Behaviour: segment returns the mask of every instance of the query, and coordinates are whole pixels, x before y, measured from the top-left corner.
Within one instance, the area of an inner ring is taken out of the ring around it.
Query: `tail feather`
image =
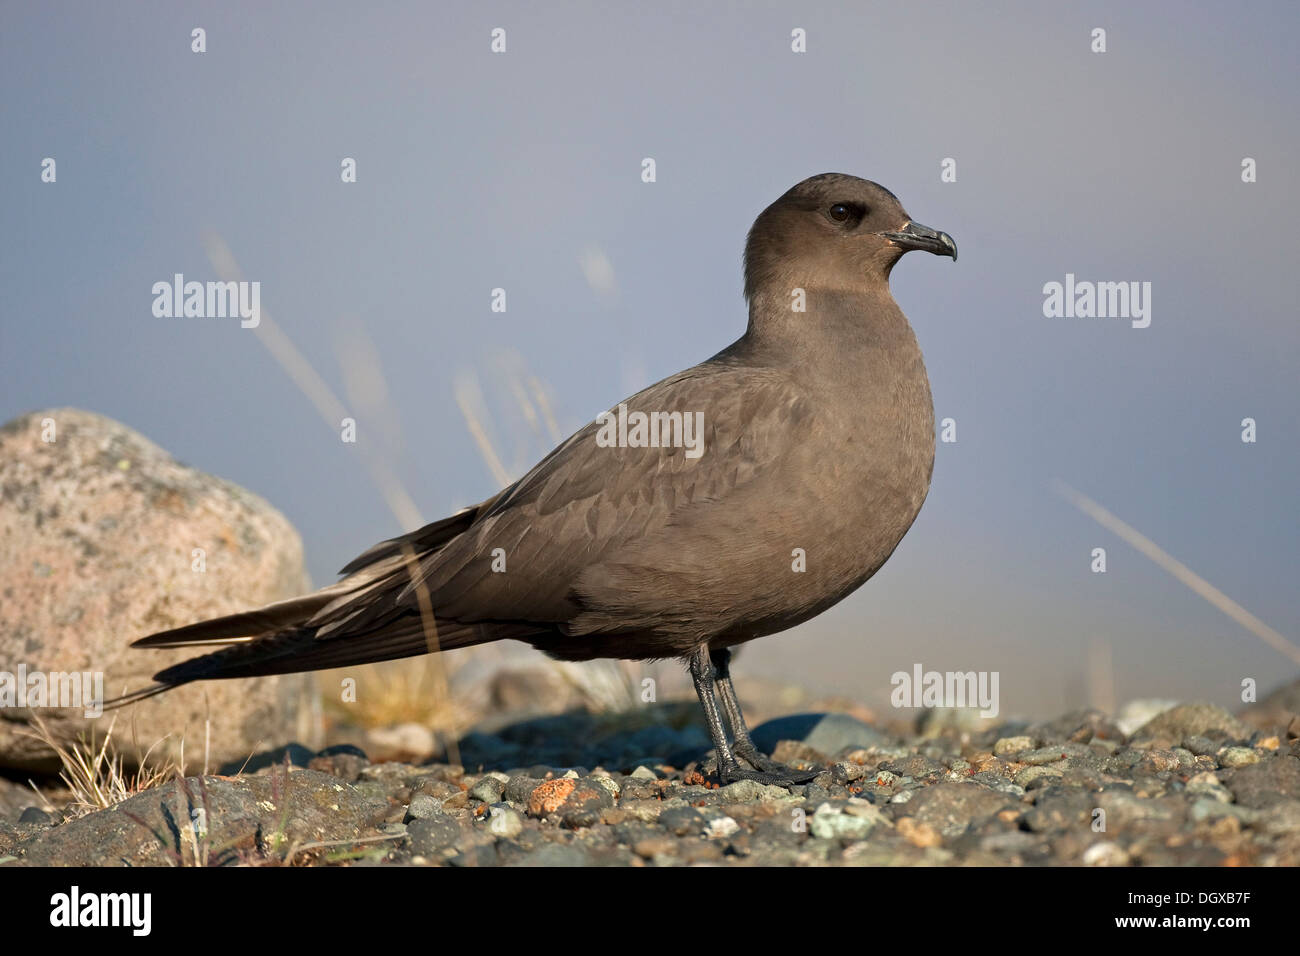
[[[175,664],[153,675],[154,684],[104,703],[107,710],[143,700],[179,686],[201,680],[246,678],[335,668],[404,658],[510,638],[522,639],[543,632],[544,626],[488,622],[465,625],[449,621],[437,621],[427,630],[419,615],[414,612],[371,633],[328,639],[317,638],[314,628],[297,628],[229,647]]]
[[[408,547],[418,553],[437,549],[466,530],[473,522],[483,507],[490,501],[465,508],[451,516],[428,524],[416,530],[376,544],[354,559],[341,569],[340,574],[349,575],[378,562],[399,555]]]
[[[219,643],[244,643],[255,639],[260,635],[303,623],[350,588],[339,588],[346,581],[310,594],[281,601],[257,609],[195,623],[153,634],[132,642],[133,647],[167,648]]]
[[[251,610],[160,632],[134,641],[132,646],[154,648],[225,645],[222,649],[174,664],[153,675],[155,683],[104,703],[108,709],[134,703],[194,681],[253,677],[318,670],[398,659],[503,639],[525,639],[551,629],[549,625],[523,622],[483,622],[468,624],[435,618],[427,622],[415,607],[400,604],[400,595],[410,576],[406,553],[428,554],[464,532],[491,500],[373,547],[344,567],[345,579],[318,591]]]

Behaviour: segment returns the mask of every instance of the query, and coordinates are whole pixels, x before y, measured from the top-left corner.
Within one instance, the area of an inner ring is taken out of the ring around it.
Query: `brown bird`
[[[797,184],[760,214],[749,233],[744,260],[749,319],[746,333],[711,359],[642,390],[565,441],[517,482],[478,505],[373,547],[344,567],[342,580],[310,595],[144,637],[135,647],[228,646],[158,672],[154,684],[112,702],[126,704],[192,681],[251,677],[376,662],[508,639],[520,640],[563,660],[681,658],[687,661],[706,717],[721,779],[789,783],[811,778],[762,756],[750,739],[728,671],[731,647],[805,622],[850,594],[880,569],[912,524],[929,490],[935,447],[931,394],[919,344],[887,284],[892,267],[910,249],[958,257],[950,236],[913,222],[892,193],[875,183],[843,174],[822,174]]]

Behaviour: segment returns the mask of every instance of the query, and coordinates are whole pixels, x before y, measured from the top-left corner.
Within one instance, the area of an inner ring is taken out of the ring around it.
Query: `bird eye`
[[[844,222],[850,217],[850,209],[846,204],[838,203],[829,208],[829,215],[835,222]]]

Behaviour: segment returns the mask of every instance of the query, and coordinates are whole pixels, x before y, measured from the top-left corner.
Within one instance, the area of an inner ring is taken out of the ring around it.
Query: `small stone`
[[[1130,861],[1130,855],[1118,844],[1112,841],[1102,841],[1092,845],[1082,854],[1082,862],[1088,866],[1127,866]]]
[[[412,854],[433,857],[437,855],[439,850],[453,846],[462,838],[463,832],[457,820],[446,814],[440,812],[434,816],[414,819],[407,825],[407,840]]]
[[[637,767],[630,775],[634,779],[639,780],[650,781],[658,779],[657,775],[654,771],[643,765]]]
[[[412,797],[406,811],[404,823],[416,819],[427,819],[442,815],[441,803],[435,798],[425,793],[418,793]]]
[[[1169,772],[1179,770],[1180,762],[1176,754],[1168,750],[1154,748],[1146,753],[1139,765],[1145,771],[1151,773]]]
[[[562,822],[567,826],[574,829],[593,826],[600,822],[603,812],[614,805],[614,797],[610,792],[589,778],[579,778],[575,783],[574,789],[566,797],[560,809]]]
[[[1208,736],[1216,732],[1224,735],[1228,738],[1243,740],[1251,736],[1251,730],[1248,726],[1221,707],[1208,704],[1184,704],[1173,707],[1158,714],[1131,734],[1135,741],[1166,741],[1170,744],[1181,741],[1190,736]]]
[[[1063,771],[1047,766],[1028,766],[1019,771],[1014,778],[1015,784],[1028,790],[1043,786],[1044,783],[1063,776]]]
[[[1278,756],[1235,769],[1227,781],[1237,803],[1250,807],[1263,808],[1284,800],[1300,800],[1300,759],[1290,756]]]
[[[847,761],[842,761],[834,764],[831,769],[832,777],[836,783],[843,785],[861,778],[867,774],[868,768],[861,764]]]
[[[1162,699],[1139,699],[1124,704],[1116,716],[1115,723],[1125,736],[1129,736],[1161,714],[1177,706],[1179,701]]]
[[[756,801],[763,789],[762,785],[753,780],[740,780],[721,788],[716,792],[720,803],[747,803]]]
[[[1252,748],[1245,747],[1227,747],[1218,756],[1220,764],[1225,767],[1241,767],[1256,763],[1261,759]]]
[[[543,782],[534,788],[528,799],[528,812],[530,816],[543,817],[558,810],[568,797],[574,790],[576,785],[573,779],[561,778]]]
[[[879,730],[849,715],[840,713],[806,713],[777,718],[764,723],[753,729],[752,738],[760,750],[770,754],[781,740],[795,740],[823,754],[832,755],[851,748],[867,748],[888,743],[890,739]]]
[[[937,847],[942,844],[942,838],[938,830],[929,824],[919,822],[912,817],[902,817],[896,823],[897,830],[909,843],[920,848]]]
[[[1201,772],[1194,775],[1187,781],[1186,790],[1187,794],[1209,797],[1223,803],[1232,803],[1232,794],[1219,780],[1217,775],[1212,772]]]
[[[379,759],[416,761],[422,761],[435,752],[437,746],[432,730],[423,724],[409,722],[389,727],[373,727],[366,731],[367,750]]]
[[[659,815],[658,820],[661,825],[671,833],[677,836],[697,835],[702,833],[706,824],[703,815],[696,809],[692,807],[681,807],[663,810]]]
[[[28,806],[20,814],[17,822],[21,824],[32,824],[46,826],[52,826],[56,821],[55,817],[38,807],[34,806]]]
[[[850,814],[830,803],[823,803],[816,811],[809,822],[809,830],[814,837],[821,839],[862,839],[878,826],[888,822],[883,812],[869,805]]]
[[[504,799],[512,803],[527,806],[533,792],[543,780],[524,774],[519,774],[511,777],[505,785],[503,793]]]
[[[1258,825],[1267,833],[1274,836],[1285,836],[1295,834],[1300,834],[1300,801],[1292,800],[1284,800],[1276,803],[1266,809]]]
[[[1006,761],[993,755],[989,752],[981,752],[970,756],[971,769],[976,774],[988,772],[997,772],[1006,766]]]
[[[1015,761],[1033,766],[1040,766],[1053,764],[1071,757],[1093,756],[1091,752],[1086,746],[1076,743],[1057,744],[1022,753],[1016,756]]]
[[[1225,804],[1212,799],[1201,798],[1194,803],[1189,813],[1192,820],[1196,822],[1228,816],[1236,817],[1241,823],[1249,825],[1254,823],[1260,816],[1262,811],[1233,804]]]
[[[1006,755],[1019,753],[1034,748],[1035,742],[1033,738],[1026,736],[1016,736],[999,739],[994,745],[993,754],[1000,757]]]
[[[468,791],[469,797],[487,804],[495,804],[501,800],[505,789],[505,782],[493,776],[485,776],[480,780]]]
[[[881,767],[898,775],[922,778],[942,773],[946,768],[940,763],[933,759],[920,754],[912,754],[904,757],[887,760],[882,763]]]
[[[726,838],[736,833],[741,827],[730,815],[711,819],[705,827],[704,835],[711,839]]]
[[[496,803],[489,808],[489,817],[486,827],[489,833],[498,838],[510,840],[518,837],[524,828],[524,822],[522,817],[506,803]]]
[[[658,857],[667,857],[673,855],[678,845],[676,841],[666,837],[650,837],[636,841],[632,846],[632,850],[636,855],[648,860]]]

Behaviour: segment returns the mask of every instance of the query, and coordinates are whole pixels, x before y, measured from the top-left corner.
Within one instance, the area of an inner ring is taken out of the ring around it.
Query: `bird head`
[[[792,288],[851,291],[886,282],[893,267],[906,252],[917,249],[957,259],[957,246],[948,234],[913,221],[892,192],[873,182],[844,174],[829,173],[811,177],[793,187],[760,214],[749,233],[745,254],[745,296],[750,299],[760,290],[769,289],[778,295],[788,295]]]

